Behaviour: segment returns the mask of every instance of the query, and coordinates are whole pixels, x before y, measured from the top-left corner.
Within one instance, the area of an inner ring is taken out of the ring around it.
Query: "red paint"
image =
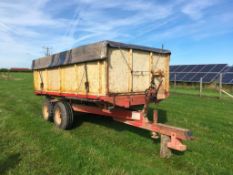
[[[173,143],[177,143],[177,146],[179,141],[175,140],[174,137],[175,138],[183,140],[187,140],[191,139],[191,136],[189,136],[189,130],[175,127],[168,125],[163,124],[154,122],[150,122],[146,120],[145,119],[142,112],[140,111],[132,111],[120,108],[114,108],[113,110],[109,110],[93,106],[89,106],[83,105],[72,104],[72,107],[74,111],[88,113],[94,114],[111,117],[115,120],[129,125],[147,130],[169,136],[173,136],[173,142],[174,140],[176,141],[171,143],[171,147],[175,147]],[[137,112],[140,116],[140,120],[135,120],[131,117],[133,112]],[[182,145],[179,145],[177,149],[182,147]],[[175,137],[174,135],[175,132]]]
[[[35,94],[38,95],[46,95],[62,97],[69,97],[79,99],[88,99],[97,100],[110,103],[114,105],[127,108],[131,106],[140,105],[146,104],[145,103],[145,95],[141,94],[129,95],[118,95],[112,96],[114,95],[108,96],[99,96],[84,94],[75,94],[67,93],[53,92],[39,91],[35,91]]]
[[[158,133],[172,137],[171,140],[167,145],[169,148],[180,151],[184,151],[187,149],[186,146],[181,143],[181,140],[188,140],[192,139],[190,131],[186,129],[179,128],[164,124],[158,123],[158,115],[156,111],[154,112],[153,117],[154,121],[152,122],[148,121],[144,115],[142,111],[134,111],[128,110],[124,108],[115,107],[114,109],[110,110],[101,107],[76,104],[71,104],[73,110],[75,111],[94,114],[111,117],[115,120],[135,127],[151,131],[153,133]],[[106,102],[113,104],[117,106],[125,107],[129,107],[133,105],[141,105],[146,103],[145,95],[128,95],[106,96],[84,95],[79,94],[61,93],[55,92],[35,91],[35,94],[40,95],[45,95],[65,97],[70,97],[78,99],[91,99]]]
[[[172,133],[171,136],[171,141],[167,143],[168,148],[174,149],[180,151],[185,151],[187,148],[187,146],[182,144],[180,140],[178,138],[177,140],[176,133]]]
[[[113,117],[115,120],[115,118],[125,120],[132,120],[132,112],[136,112],[124,109],[119,109],[117,108],[110,110],[105,109],[96,107],[95,106],[91,106],[81,105],[73,104],[72,107],[74,111],[88,113],[100,115],[105,116]],[[140,113],[140,121],[142,117],[142,115],[139,111],[138,113]]]
[[[156,123],[158,122],[158,112],[155,110],[154,109],[153,116],[153,122]]]

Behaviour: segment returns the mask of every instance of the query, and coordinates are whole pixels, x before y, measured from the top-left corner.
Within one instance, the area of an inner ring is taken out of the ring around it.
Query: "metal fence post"
[[[174,75],[174,88],[176,88],[176,72]]]
[[[222,73],[220,73],[219,78],[219,98],[223,97],[222,96]]]
[[[202,97],[203,85],[203,78],[201,76],[200,81],[200,97]]]

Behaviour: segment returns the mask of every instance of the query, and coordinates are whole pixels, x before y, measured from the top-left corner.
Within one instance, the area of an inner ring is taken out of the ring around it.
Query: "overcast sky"
[[[159,47],[163,44],[166,49],[170,49],[172,53],[171,64],[190,64],[213,63],[224,63],[233,64],[233,0],[130,0],[36,0],[0,0],[0,67],[30,67],[32,59],[40,57],[44,55],[43,46],[47,46],[52,47],[52,53],[63,51],[84,44],[102,40],[111,40],[155,47]]]

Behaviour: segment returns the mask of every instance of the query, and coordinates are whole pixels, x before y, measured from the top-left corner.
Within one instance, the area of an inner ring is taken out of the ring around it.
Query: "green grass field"
[[[72,130],[66,131],[59,130],[51,123],[43,121],[41,117],[41,109],[42,97],[38,97],[33,94],[32,81],[32,74],[28,73],[16,73],[10,75],[10,80],[0,79],[0,174],[20,174],[24,175],[29,174],[53,175],[62,174],[138,174],[163,174],[167,175],[172,174],[233,174],[233,101],[229,99],[218,100],[217,98],[201,97],[191,95],[171,94],[170,98],[156,106],[152,104],[151,108],[158,109],[161,118],[160,121],[168,123],[177,126],[191,129],[196,139],[192,141],[185,141],[189,149],[183,154],[175,154],[169,159],[161,159],[159,156],[159,144],[150,139],[150,133],[146,131],[127,126],[123,124],[115,122],[107,118],[88,115],[77,116],[79,121]]]

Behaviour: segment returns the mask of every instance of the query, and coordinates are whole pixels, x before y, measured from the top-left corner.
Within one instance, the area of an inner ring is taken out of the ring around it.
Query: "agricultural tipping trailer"
[[[32,65],[34,80],[35,95],[42,95],[46,97],[42,108],[43,118],[46,120],[54,121],[55,125],[63,129],[67,129],[71,127],[73,123],[73,111],[100,115],[110,117],[117,121],[136,127],[151,131],[153,139],[161,137],[161,148],[160,152],[162,157],[166,157],[170,155],[170,149],[181,151],[186,151],[186,146],[180,141],[192,139],[191,131],[159,123],[156,110],[153,115],[153,122],[147,118],[148,104],[151,102],[157,103],[165,99],[169,96],[169,69],[170,51],[166,50],[127,44],[110,41],[102,41],[96,43],[83,46],[42,58],[33,61]],[[141,110],[136,110],[137,105],[143,107]]]

